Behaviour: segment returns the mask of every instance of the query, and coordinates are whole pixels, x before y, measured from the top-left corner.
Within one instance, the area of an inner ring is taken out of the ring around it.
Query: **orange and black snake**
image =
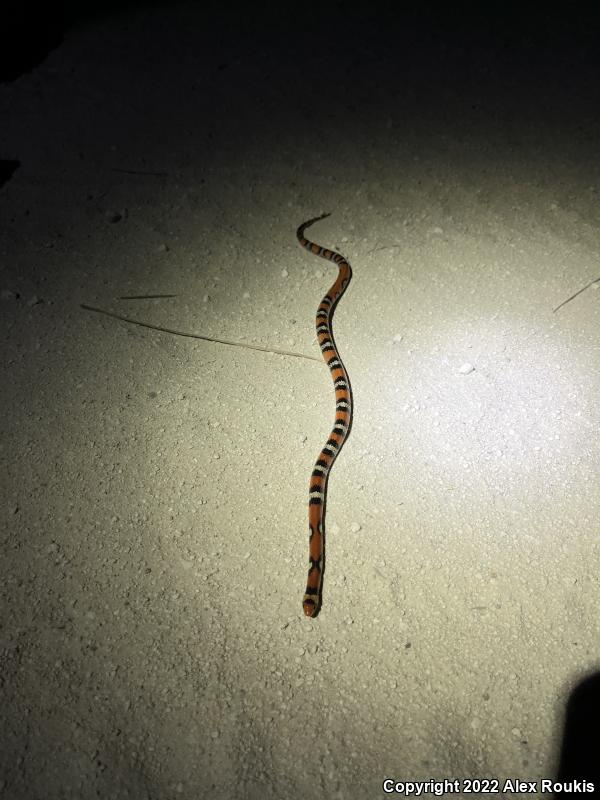
[[[316,329],[318,341],[325,361],[331,372],[335,391],[336,409],[334,426],[326,443],[320,452],[311,476],[309,492],[309,567],[307,583],[302,605],[305,616],[314,617],[319,613],[322,598],[321,594],[325,549],[325,514],[327,483],[330,470],[350,431],[352,420],[352,394],[348,376],[335,344],[332,329],[332,319],[335,307],[347,288],[352,276],[350,264],[342,255],[312,242],[304,237],[305,228],[330,215],[326,213],[302,223],[297,230],[297,237],[300,245],[312,253],[337,264],[339,272],[336,280],[321,301],[316,314]]]

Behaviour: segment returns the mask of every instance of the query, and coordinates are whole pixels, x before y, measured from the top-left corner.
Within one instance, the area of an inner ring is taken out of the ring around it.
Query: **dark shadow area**
[[[11,179],[13,174],[20,165],[20,161],[16,160],[8,159],[0,159],[0,188]]]
[[[598,730],[600,715],[600,672],[588,677],[578,684],[572,692],[567,705],[557,780],[564,785],[564,791],[555,792],[554,797],[573,796],[573,788],[568,785],[573,781],[594,783],[595,790],[593,796],[600,794],[600,763]]]
[[[107,17],[130,10],[151,8],[161,3],[148,0],[131,0],[81,3],[71,2],[41,4],[33,7],[17,0],[9,0],[0,10],[0,82],[11,82],[33,69],[43,62],[50,52],[61,44],[66,30],[74,23]]]
[[[502,66],[527,70],[530,60],[553,59],[559,50],[567,54],[565,70],[573,69],[573,60],[594,61],[596,57],[595,41],[600,29],[600,11],[588,9],[567,17],[557,10],[506,9],[505,4],[487,4],[483,9],[448,7],[425,3],[414,9],[399,8],[397,4],[381,0],[369,4],[346,0],[306,1],[298,15],[297,35],[301,38],[336,30],[341,42],[346,32],[355,28],[361,34],[367,52],[380,41],[398,34],[399,60],[406,54],[404,39],[407,31],[415,31],[415,41],[425,32],[425,50],[435,44],[460,52],[467,47],[473,52],[479,51],[480,59],[469,62],[469,76],[501,66],[497,62],[506,59]],[[60,45],[67,29],[74,25],[117,15],[126,16],[131,12],[144,12],[160,6],[170,7],[166,0],[130,0],[82,3],[71,0],[33,8],[16,0],[9,0],[0,13],[0,82],[10,82],[42,63],[49,53]],[[268,35],[283,29],[288,36],[289,13],[286,5],[269,0],[249,5],[225,5],[214,0],[202,2],[202,28],[214,28],[227,24],[232,32],[244,39],[253,25]]]
[[[48,53],[61,44],[64,30],[64,14],[60,5],[49,4],[45,7],[33,9],[27,4],[12,1],[5,5],[0,13],[0,83],[14,81],[23,74],[35,68],[47,57]]]

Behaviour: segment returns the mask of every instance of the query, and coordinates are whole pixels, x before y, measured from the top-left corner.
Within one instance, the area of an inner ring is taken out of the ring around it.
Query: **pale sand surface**
[[[414,20],[390,28],[381,20],[298,9],[275,20],[207,21],[197,9],[176,6],[80,23],[37,68],[0,88],[0,158],[18,158],[22,165],[0,191],[2,385],[1,504],[2,621],[0,630],[2,798],[377,798],[383,781],[498,777],[536,781],[556,775],[565,705],[574,683],[599,667],[599,295],[593,286],[556,312],[553,308],[600,274],[600,126],[593,116],[598,71],[582,49],[574,66],[539,35],[536,68],[526,38],[453,41],[445,29]],[[333,392],[327,368],[318,363],[160,333],[83,311],[84,302],[161,326],[319,356],[314,337],[315,308],[334,278],[333,266],[299,249],[295,226],[324,210],[333,214],[309,230],[312,238],[347,255],[355,276],[335,315],[336,340],[352,380],[355,414],[352,433],[330,476],[324,607],[314,622],[302,617],[301,600],[306,576],[308,478],[333,421]],[[173,299],[118,300],[144,294],[173,294]]]

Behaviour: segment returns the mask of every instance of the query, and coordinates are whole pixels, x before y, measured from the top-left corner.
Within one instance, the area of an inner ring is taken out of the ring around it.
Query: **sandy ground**
[[[0,86],[0,157],[21,162],[0,193],[2,385],[1,504],[1,798],[382,798],[382,782],[474,778],[535,780],[536,793],[500,791],[495,796],[544,796],[540,780],[556,778],[568,696],[577,682],[599,668],[599,294],[594,284],[555,313],[553,308],[600,274],[598,68],[585,24],[574,48],[560,26],[531,21],[515,32],[481,20],[469,27],[413,15],[384,18],[339,6],[238,16],[181,5],[89,19],[66,29],[62,42],[34,70]],[[301,600],[306,577],[308,478],[333,421],[333,390],[323,364],[157,332],[82,310],[84,302],[153,324],[220,338],[319,356],[312,326],[317,305],[334,278],[331,265],[300,250],[295,226],[324,210],[333,215],[309,230],[314,239],[347,255],[355,276],[335,315],[336,339],[353,383],[355,411],[352,433],[331,474],[327,510],[328,549],[323,611],[315,621],[303,618]],[[124,301],[121,297],[153,294],[173,297]]]

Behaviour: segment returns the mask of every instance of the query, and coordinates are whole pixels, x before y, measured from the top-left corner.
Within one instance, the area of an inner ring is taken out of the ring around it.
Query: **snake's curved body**
[[[303,223],[297,230],[297,237],[301,245],[313,254],[335,263],[338,267],[338,277],[321,301],[316,314],[316,329],[318,341],[325,361],[331,372],[335,391],[336,409],[334,426],[327,441],[319,455],[311,476],[309,494],[309,567],[307,584],[303,600],[303,610],[306,616],[313,617],[318,614],[321,604],[321,592],[324,561],[325,530],[324,525],[327,485],[330,470],[349,433],[352,420],[352,396],[348,376],[335,344],[332,329],[332,318],[335,307],[345,291],[352,277],[351,266],[342,255],[312,242],[304,237],[306,227],[330,215],[324,214]]]

